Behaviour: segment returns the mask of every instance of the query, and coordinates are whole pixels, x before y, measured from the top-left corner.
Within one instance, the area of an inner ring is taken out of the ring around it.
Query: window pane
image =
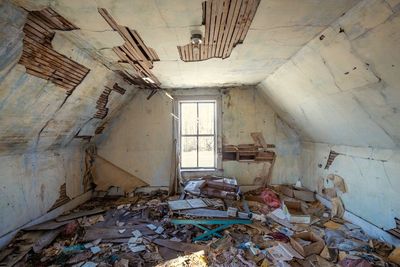
[[[181,137],[181,162],[182,168],[193,167],[197,167],[197,138],[195,137]]]
[[[197,134],[197,103],[181,103],[181,127],[182,133],[183,135],[188,134]]]
[[[199,163],[199,167],[214,167],[215,162],[214,159],[215,155],[214,144],[214,137],[212,136],[209,137],[199,136]]]
[[[214,134],[214,123],[215,115],[214,110],[215,104],[213,103],[199,103],[199,134]]]

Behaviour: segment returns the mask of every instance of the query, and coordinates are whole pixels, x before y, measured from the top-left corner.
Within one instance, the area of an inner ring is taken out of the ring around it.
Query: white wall
[[[123,111],[117,120],[110,124],[109,129],[98,140],[98,154],[114,164],[140,178],[152,186],[167,186],[169,181],[172,151],[173,129],[171,112],[173,107],[172,101],[162,93],[158,93],[149,100],[145,100],[149,92],[141,90]],[[216,89],[193,89],[173,90],[172,95],[221,95],[222,101],[222,129],[223,143],[235,145],[240,144],[253,143],[250,132],[262,132],[267,142],[277,145],[277,159],[272,178],[273,182],[283,181],[294,182],[299,178],[299,166],[300,142],[298,136],[278,118],[275,112],[267,105],[262,95],[253,87],[242,87],[238,88]],[[223,167],[224,175],[236,177],[242,185],[252,185],[255,178],[263,175],[263,163],[255,163],[233,162],[223,161]]]
[[[62,149],[55,151],[48,151],[40,153],[10,154],[2,154],[0,157],[0,179],[1,183],[0,190],[0,237],[21,226],[39,217],[47,212],[59,197],[60,186],[66,183],[67,191],[67,195],[72,199],[84,193],[82,185],[82,175],[84,168],[84,154],[82,150],[79,146],[72,146],[67,149]]]
[[[259,86],[277,108],[278,113],[290,124],[296,127],[303,140],[310,141],[343,145],[388,148],[393,148],[399,144],[400,130],[400,54],[399,50],[400,14],[394,0],[390,2],[374,0],[369,0],[361,2],[301,49],[290,61],[279,68],[276,72],[265,79]]]
[[[317,190],[317,182],[321,177],[325,178],[329,174],[337,174],[343,178],[349,191],[341,196],[345,209],[377,226],[386,230],[395,227],[394,217],[400,218],[400,193],[399,195],[400,181],[399,177],[400,169],[400,150],[379,149],[330,145],[310,142],[311,143],[303,143],[301,156],[302,160],[302,171],[303,177],[302,181],[304,185],[313,190]],[[330,150],[340,153],[335,159],[327,171],[324,169]],[[321,164],[321,169],[317,166]]]
[[[363,0],[306,45],[294,56],[274,73],[265,79],[258,87],[267,97],[270,104],[284,120],[297,129],[303,142],[301,155],[303,183],[311,189],[316,190],[318,178],[334,173],[343,177],[350,191],[342,196],[345,208],[351,212],[376,225],[385,229],[394,227],[394,218],[400,216],[398,189],[400,185],[399,143],[400,145],[400,51],[399,45],[400,35],[400,1]],[[328,171],[323,169],[331,147],[335,151],[340,153]]]

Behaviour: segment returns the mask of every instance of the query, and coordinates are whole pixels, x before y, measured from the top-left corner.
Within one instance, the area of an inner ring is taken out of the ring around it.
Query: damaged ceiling
[[[202,24],[203,18],[202,0],[187,1],[183,0],[163,1],[156,0],[146,1],[109,1],[105,0],[78,1],[36,1],[16,0],[15,2],[29,10],[40,9],[49,6],[77,26],[80,30],[64,33],[66,37],[94,53],[110,66],[115,67],[119,57],[112,51],[114,47],[123,45],[124,41],[118,33],[111,28],[98,12],[98,8],[105,8],[115,20],[121,25],[138,32],[146,45],[153,48],[158,54],[160,61],[154,63],[153,73],[159,80],[162,87],[185,88],[204,86],[216,86],[246,84],[256,84],[283,64],[305,44],[354,5],[358,0],[318,1],[296,1],[266,0],[261,1],[243,43],[235,47],[229,57],[225,59],[215,58],[200,62],[182,62],[177,46],[183,46],[189,43],[192,31],[200,31],[204,35],[206,31],[205,25]]]

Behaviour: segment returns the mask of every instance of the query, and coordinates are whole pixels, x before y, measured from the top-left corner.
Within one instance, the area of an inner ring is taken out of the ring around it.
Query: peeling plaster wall
[[[173,132],[172,117],[173,103],[168,97],[161,93],[157,94],[147,101],[147,93],[140,92],[123,111],[117,120],[112,123],[98,142],[98,154],[114,164],[138,177],[153,186],[168,186],[171,164]],[[262,95],[253,87],[246,87],[242,88],[214,89],[195,89],[173,90],[172,94],[176,96],[222,95],[222,127],[223,143],[228,144],[254,143],[249,133],[258,131],[262,132],[267,142],[276,144],[277,159],[273,173],[273,182],[295,182],[299,177],[299,167],[300,141],[295,132],[279,119],[274,111],[266,104]],[[241,185],[252,185],[255,178],[263,175],[263,163],[244,163],[223,161],[223,167],[224,175],[237,177]]]
[[[84,193],[82,186],[82,171],[84,167],[84,154],[82,150],[79,146],[72,146],[67,149],[62,149],[55,151],[48,151],[40,153],[32,153],[5,155],[0,155],[0,179],[1,183],[0,190],[0,237],[17,228],[39,217],[49,211],[55,202],[59,197],[60,186],[66,183],[67,187],[67,195],[72,199]]]
[[[400,34],[400,1],[364,0],[358,4],[306,45],[284,65],[257,86],[267,96],[268,101],[285,121],[294,126],[304,142],[301,155],[303,183],[311,189],[316,190],[318,179],[334,172],[344,178],[349,190],[342,198],[346,209],[379,227],[387,229],[394,226],[394,217],[400,217],[398,189],[400,168],[399,160],[400,114],[400,52],[399,48]],[[338,156],[327,171],[323,169],[331,147],[334,151],[344,154]]]
[[[52,42],[53,49],[89,68],[90,72],[70,96],[66,96],[66,91],[50,82],[26,73],[23,65],[18,64],[22,49],[23,29],[26,17],[25,11],[7,1],[0,1],[0,171],[0,236],[46,213],[59,196],[60,186],[66,182],[67,194],[71,199],[83,194],[82,175],[84,170],[83,151],[84,140],[74,138],[76,135],[93,136],[97,127],[114,116],[124,103],[130,99],[136,91],[134,87],[125,83],[119,76],[91,56],[90,51],[95,48],[86,47],[80,50],[75,43],[76,37],[74,32],[57,32]],[[109,114],[104,120],[92,119],[96,112],[96,102],[106,85],[111,86],[116,82],[127,91],[124,96],[112,91],[107,106],[110,110]]]
[[[394,218],[400,216],[400,195],[398,191],[400,187],[400,181],[399,177],[400,169],[400,150],[364,148],[357,147],[329,145],[325,144],[307,142],[302,144],[303,149],[301,154],[302,164],[303,184],[313,190],[317,189],[318,178],[325,178],[329,174],[337,174],[343,178],[347,186],[348,192],[342,195],[341,198],[346,209],[356,215],[381,228],[387,229],[396,228]],[[340,153],[335,159],[327,171],[324,169],[330,150]],[[320,163],[322,167],[317,167]]]

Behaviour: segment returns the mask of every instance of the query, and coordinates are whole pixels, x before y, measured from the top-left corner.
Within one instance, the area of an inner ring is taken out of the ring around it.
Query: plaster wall
[[[332,173],[337,174],[345,179],[349,192],[341,196],[347,210],[379,227],[387,229],[394,227],[394,217],[400,216],[398,191],[400,180],[399,174],[400,98],[400,52],[398,43],[400,39],[400,1],[363,0],[307,44],[286,63],[258,85],[259,90],[267,96],[268,102],[286,122],[293,126],[300,135],[303,142],[301,156],[302,162],[301,173],[304,186],[316,191],[318,179]],[[330,149],[340,153],[328,170],[324,169]]]
[[[173,101],[160,92],[147,101],[145,92],[138,92],[137,96],[127,105],[117,120],[110,124],[109,128],[98,142],[98,154],[109,161],[143,180],[152,186],[167,186],[169,182],[172,152],[173,124],[171,113],[173,109]],[[298,137],[293,130],[288,127],[265,102],[265,100],[255,87],[236,87],[223,89],[187,89],[170,91],[175,96],[183,96],[220,95],[222,100],[222,140],[224,144],[240,144],[253,143],[250,132],[262,132],[267,142],[276,144],[277,158],[273,173],[273,182],[295,182],[299,177],[299,166],[300,142]],[[236,177],[242,185],[253,185],[255,177],[265,176],[264,163],[255,163],[233,162],[223,161],[223,174]]]
[[[80,146],[71,146],[67,149],[62,149],[55,151],[48,151],[40,153],[8,154],[4,154],[0,156],[0,179],[1,183],[0,190],[0,237],[33,220],[48,212],[55,202],[59,197],[60,186],[65,183],[67,188],[67,195],[72,199],[84,193],[82,185],[82,171],[84,168],[84,154]]]
[[[286,122],[295,127],[301,136],[301,140],[343,145],[380,148],[394,148],[399,144],[400,130],[400,74],[400,55],[399,50],[400,30],[400,22],[399,1],[390,1],[366,0],[361,2],[334,23],[306,45],[285,64],[259,84],[259,88],[265,93],[276,110]]]
[[[301,168],[303,177],[302,181],[305,186],[313,190],[317,190],[318,179],[325,178],[329,174],[337,174],[343,178],[346,184],[348,192],[341,195],[345,209],[373,224],[385,230],[395,228],[394,218],[400,218],[400,208],[398,204],[400,201],[400,194],[397,192],[400,187],[400,181],[399,177],[400,169],[400,151],[389,149],[379,149],[345,146],[341,146],[307,142],[302,144],[302,166]],[[335,159],[329,169],[324,169],[330,150],[340,153]]]

